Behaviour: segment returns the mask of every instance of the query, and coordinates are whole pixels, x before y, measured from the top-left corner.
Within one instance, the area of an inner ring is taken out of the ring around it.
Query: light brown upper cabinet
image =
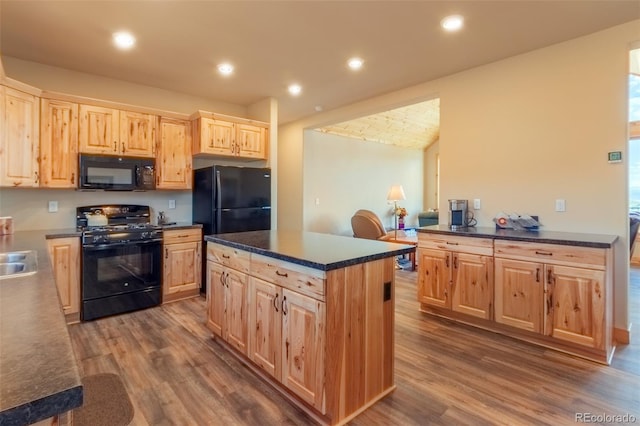
[[[40,187],[57,188],[75,188],[77,184],[78,158],[78,103],[49,99],[41,99],[40,144]]]
[[[237,119],[232,117],[200,112],[193,115],[193,155],[205,154],[222,157],[233,157],[237,159],[256,160],[263,160],[267,158],[268,135],[268,124],[250,120]]]
[[[40,108],[38,96],[6,86],[0,86],[0,186],[18,187],[37,187],[39,183],[39,116]]]
[[[159,134],[156,161],[156,189],[192,189],[192,161],[191,146],[192,142],[191,137],[191,125],[190,121],[160,117]]]
[[[134,156],[143,157],[155,157],[155,135],[158,119],[155,115],[90,105],[81,104],[79,110],[80,119],[79,140],[79,152],[84,153]]]

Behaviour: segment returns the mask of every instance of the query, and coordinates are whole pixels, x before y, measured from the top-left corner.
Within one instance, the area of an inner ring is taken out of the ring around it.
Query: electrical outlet
[[[479,210],[481,207],[481,200],[479,199],[474,199],[473,202],[473,207],[475,210]]]
[[[176,207],[176,201],[174,200],[169,200],[168,207],[170,209],[175,209]]]
[[[558,212],[562,212],[566,211],[566,207],[565,200],[563,199],[556,199],[555,202],[555,211]]]
[[[48,212],[52,213],[58,211],[58,202],[56,201],[49,201],[48,204]]]

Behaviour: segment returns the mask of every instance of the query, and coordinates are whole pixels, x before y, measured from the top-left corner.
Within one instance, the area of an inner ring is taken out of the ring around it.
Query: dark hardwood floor
[[[416,272],[397,271],[396,307],[395,391],[352,421],[351,425],[494,425],[551,425],[576,424],[576,413],[589,413],[596,416],[631,415],[640,423],[640,268],[632,272],[630,311],[634,325],[630,345],[618,347],[611,366],[605,366],[494,334],[419,313],[416,298]],[[82,375],[113,371],[122,377],[135,409],[134,425],[306,425],[315,423],[253,374],[218,344],[204,326],[205,302],[203,298],[195,298],[133,313],[70,326],[70,332]]]

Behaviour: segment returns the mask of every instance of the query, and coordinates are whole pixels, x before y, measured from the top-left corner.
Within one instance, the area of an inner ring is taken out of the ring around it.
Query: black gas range
[[[82,246],[81,320],[89,320],[155,306],[161,303],[162,251],[162,228],[150,223],[150,206],[132,205],[79,206],[76,210],[76,225],[81,234]]]

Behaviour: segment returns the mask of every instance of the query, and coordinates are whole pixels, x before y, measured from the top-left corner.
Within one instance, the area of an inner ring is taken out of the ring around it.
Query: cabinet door
[[[226,289],[226,294],[225,307],[226,313],[225,320],[226,322],[224,332],[225,340],[243,354],[247,355],[248,333],[248,275],[231,269],[226,269],[224,278]]]
[[[605,271],[550,265],[546,265],[546,297],[545,334],[563,340],[593,348],[602,349],[605,345],[605,299],[611,296],[604,294]]]
[[[68,238],[48,239],[47,244],[49,257],[53,270],[54,278],[63,310],[65,315],[74,314],[79,314],[80,310],[80,239],[77,237]]]
[[[165,256],[163,263],[163,294],[165,298],[180,292],[197,289],[200,287],[200,270],[199,266],[201,261],[201,242],[184,242],[186,243],[169,244],[164,246]]]
[[[131,156],[146,157],[155,157],[155,137],[157,125],[157,115],[146,114],[128,111],[120,111],[119,136],[119,154]]]
[[[225,290],[226,288],[224,280],[225,276],[225,268],[215,262],[207,261],[207,271],[206,275],[207,279],[207,327],[215,334],[220,337],[223,337],[224,322],[225,314]]]
[[[195,153],[201,153],[222,155],[229,156],[234,155],[233,151],[234,133],[234,123],[206,118],[199,118],[200,126],[200,140],[197,142],[199,150],[194,150]]]
[[[297,293],[283,289],[282,316],[282,382],[286,387],[312,406],[321,409],[323,391],[324,369],[324,339],[325,307],[324,303]]]
[[[245,124],[236,124],[236,153],[242,157],[260,159],[266,159],[266,129],[262,127]]]
[[[418,298],[421,303],[444,308],[451,308],[450,286],[451,278],[451,253],[447,251],[426,249],[419,249],[418,254],[419,258],[418,263],[421,267],[418,279]]]
[[[160,135],[158,143],[156,162],[157,172],[157,189],[192,189],[192,180],[191,127],[189,121],[164,118],[160,118]]]
[[[58,188],[73,188],[77,186],[76,177],[78,166],[78,104],[64,101],[41,99],[40,157],[40,169],[41,187]]]
[[[273,284],[251,277],[250,282],[249,342],[249,358],[276,379],[280,380],[281,352],[281,307],[282,297],[280,288]]]
[[[121,148],[121,144],[119,140],[119,111],[114,109],[81,104],[79,107],[79,114],[80,118],[79,127],[79,147],[78,149],[80,153],[108,154],[115,155],[120,153]]]
[[[452,260],[453,265],[452,274],[452,310],[477,317],[488,319],[492,319],[493,288],[493,257],[462,253],[452,253]]]
[[[38,160],[39,152],[39,99],[35,96],[7,87],[0,86],[0,101],[1,106],[0,117],[0,186],[38,187],[39,182],[39,164]]]
[[[543,333],[543,307],[544,277],[544,265],[540,263],[495,258],[495,321],[504,324],[537,333]]]

